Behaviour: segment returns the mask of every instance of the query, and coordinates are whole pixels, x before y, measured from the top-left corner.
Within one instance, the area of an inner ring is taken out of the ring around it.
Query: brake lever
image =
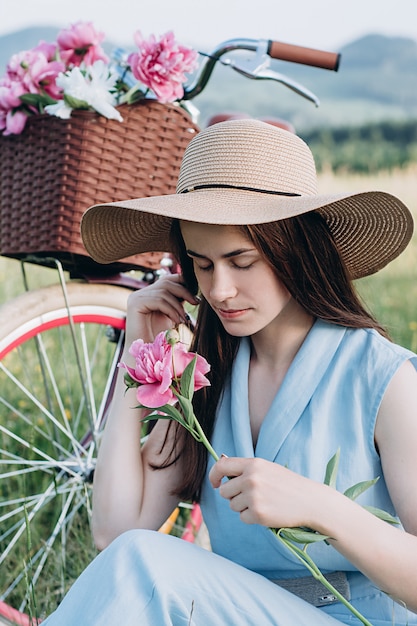
[[[270,69],[270,58],[268,54],[268,48],[269,42],[266,40],[260,40],[255,55],[246,60],[244,65],[238,64],[235,60],[229,59],[222,59],[220,62],[224,65],[228,66],[247,78],[258,80],[272,80],[281,83],[299,95],[314,103],[317,108],[321,104],[316,95],[301,84],[282,74]]]
[[[265,69],[257,72],[251,72],[234,64],[231,64],[232,69],[248,78],[258,80],[272,80],[281,83],[299,95],[314,103],[316,107],[319,107],[320,101],[316,95],[301,84],[284,75],[269,69]]]

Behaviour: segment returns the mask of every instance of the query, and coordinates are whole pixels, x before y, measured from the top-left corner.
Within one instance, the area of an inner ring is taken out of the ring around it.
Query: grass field
[[[403,345],[417,352],[417,233],[415,233],[410,244],[401,256],[375,275],[358,281],[356,286],[363,299],[374,314],[385,326],[394,340]],[[404,171],[400,170],[390,174],[385,172],[369,177],[357,175],[336,176],[330,172],[322,174],[319,181],[320,191],[355,191],[378,190],[387,192],[398,196],[410,209],[417,220],[417,165]]]

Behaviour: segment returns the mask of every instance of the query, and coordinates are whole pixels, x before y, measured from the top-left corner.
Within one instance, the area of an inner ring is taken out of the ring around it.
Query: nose
[[[211,301],[221,303],[236,296],[237,292],[237,287],[233,278],[232,272],[228,271],[228,268],[222,267],[214,267],[211,277],[211,281],[209,293]]]

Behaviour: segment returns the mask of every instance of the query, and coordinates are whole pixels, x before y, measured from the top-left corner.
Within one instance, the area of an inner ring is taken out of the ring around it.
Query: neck
[[[271,370],[286,370],[289,366],[302,344],[306,336],[314,323],[314,318],[303,309],[298,303],[291,299],[287,305],[277,318],[269,325],[251,337],[252,349],[251,361],[256,362],[260,365],[263,364]]]

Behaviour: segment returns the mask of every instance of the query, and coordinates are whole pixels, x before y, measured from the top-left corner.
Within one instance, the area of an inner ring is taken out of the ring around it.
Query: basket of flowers
[[[36,262],[48,265],[50,257],[58,257],[69,271],[104,273],[147,265],[140,256],[128,258],[116,266],[99,266],[88,255],[81,241],[79,226],[82,214],[91,204],[174,192],[183,152],[198,129],[180,103],[187,74],[196,67],[197,53],[178,44],[170,32],[158,40],[154,37],[144,41],[139,31],[134,35],[138,51],[120,54],[110,61],[101,46],[104,35],[97,32],[92,24],[79,22],[60,32],[54,44],[41,42],[35,48],[12,55],[0,85],[0,255],[16,258],[36,257]]]

